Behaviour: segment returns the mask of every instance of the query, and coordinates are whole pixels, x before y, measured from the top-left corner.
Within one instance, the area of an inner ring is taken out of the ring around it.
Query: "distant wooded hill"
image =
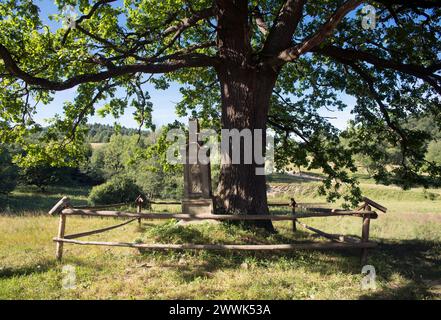
[[[96,124],[88,124],[89,131],[87,137],[87,141],[90,143],[108,143],[112,135],[118,132],[120,134],[124,136],[138,135],[138,129],[129,128],[121,127],[117,129],[115,126],[95,123]],[[146,131],[142,131],[142,135],[146,135],[149,133]]]

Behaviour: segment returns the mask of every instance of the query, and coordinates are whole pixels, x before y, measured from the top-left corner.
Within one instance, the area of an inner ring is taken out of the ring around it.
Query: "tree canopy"
[[[329,176],[324,185],[333,199],[342,183],[356,184],[348,175],[348,170],[356,170],[351,156],[357,152],[378,159],[387,158],[381,146],[386,142],[399,148],[401,162],[391,167],[383,166],[374,175],[380,181],[406,186],[440,184],[441,168],[424,157],[431,134],[406,125],[410,118],[432,117],[437,125],[441,125],[440,99],[441,89],[440,61],[441,11],[438,0],[379,0],[375,1],[281,0],[194,0],[123,0],[55,0],[60,12],[52,18],[61,22],[63,6],[73,5],[80,14],[73,23],[55,30],[43,24],[38,2],[30,0],[3,0],[0,5],[0,136],[1,142],[16,141],[25,143],[26,135],[41,129],[32,119],[34,112],[50,102],[55,92],[76,88],[76,96],[73,102],[65,102],[63,115],[55,118],[50,129],[42,139],[51,146],[50,150],[37,143],[27,145],[28,156],[44,153],[56,160],[60,154],[75,153],[77,142],[84,138],[84,125],[93,113],[118,116],[129,106],[134,107],[134,117],[142,128],[152,127],[152,104],[144,85],[151,83],[158,89],[165,89],[173,81],[180,83],[183,99],[177,105],[178,115],[191,114],[219,126],[222,109],[219,71],[227,60],[250,73],[254,70],[272,70],[277,76],[271,95],[267,124],[277,133],[277,157],[280,167],[287,163],[322,169]],[[340,143],[341,133],[320,113],[322,109],[341,110],[348,107],[341,99],[342,92],[355,97],[354,120],[343,134],[350,142],[344,146]],[[376,9],[376,27],[368,30],[362,28],[363,8],[367,3]],[[119,87],[126,93],[123,97],[116,93]]]

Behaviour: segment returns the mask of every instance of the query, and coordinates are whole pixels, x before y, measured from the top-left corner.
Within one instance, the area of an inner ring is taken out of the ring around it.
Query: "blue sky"
[[[178,118],[175,112],[175,104],[180,101],[181,96],[179,90],[179,85],[173,82],[167,90],[156,90],[151,86],[145,87],[150,94],[153,105],[153,123],[159,126],[172,122]],[[73,100],[75,93],[75,89],[56,93],[54,100],[49,105],[40,105],[34,119],[39,123],[46,124],[45,119],[51,118],[56,114],[63,115],[63,102]],[[355,103],[355,99],[342,93],[341,98],[349,107],[346,110],[333,112],[326,110],[321,111],[321,115],[329,117],[337,118],[328,120],[338,128],[342,129],[346,127],[348,120],[352,118],[350,111]],[[89,117],[89,123],[93,123],[112,124],[116,121],[126,127],[138,127],[132,116],[133,110],[128,108],[123,116],[116,120],[111,116],[107,116],[104,118],[97,116]],[[48,19],[49,15],[57,13],[57,9],[52,0],[39,0],[37,3],[41,10],[41,15],[44,22],[54,30],[62,27],[61,22],[52,21]],[[181,122],[187,120],[180,118]]]
[[[169,89],[165,90],[156,90],[151,86],[145,86],[149,92],[154,105],[153,118],[154,123],[159,126],[172,122],[177,118],[175,111],[175,104],[180,101],[181,97],[178,84],[172,83]],[[75,96],[75,88],[56,93],[53,101],[47,105],[40,105],[34,120],[42,124],[46,124],[45,120],[50,118],[57,114],[63,114],[63,103],[66,101],[72,101]],[[89,123],[95,123],[112,124],[116,121],[124,126],[136,128],[138,126],[132,115],[134,109],[128,108],[123,116],[117,120],[110,116],[103,118],[96,115],[89,118]],[[61,22],[53,21],[48,18],[50,14],[58,13],[57,8],[52,0],[40,0],[36,2],[40,8],[42,20],[45,24],[49,25],[52,31],[62,27]],[[119,93],[123,96],[123,91]]]

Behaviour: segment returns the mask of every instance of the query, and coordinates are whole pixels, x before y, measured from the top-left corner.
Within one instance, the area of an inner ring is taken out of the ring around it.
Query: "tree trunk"
[[[277,76],[276,70],[261,70],[254,56],[250,37],[251,33],[249,19],[248,2],[240,0],[217,0],[216,4],[218,8],[217,23],[218,21],[217,44],[221,62],[216,69],[221,87],[222,111],[222,129],[236,129],[240,131],[244,129],[261,129],[265,134],[270,99]],[[257,175],[255,170],[257,165],[253,156],[251,164],[222,164],[220,173],[218,191],[218,203],[227,213],[258,214],[268,214],[266,187],[266,179],[264,175]],[[274,232],[271,221],[257,221],[253,224]],[[252,149],[256,147],[253,138]],[[243,143],[240,150],[243,151]]]
[[[265,138],[267,118],[270,100],[276,77],[275,72],[261,72],[251,69],[227,64],[218,71],[221,86],[222,108],[222,129],[236,129],[240,131],[244,129],[250,129],[252,133],[256,129],[261,129],[263,135],[262,144],[258,149],[265,152],[266,139]],[[241,164],[222,164],[219,180],[218,191],[218,203],[227,213],[236,214],[269,214],[266,190],[266,176],[256,174],[256,167],[263,167],[257,163],[254,154],[254,149],[258,146],[252,134],[252,164],[244,164],[245,139],[241,139]],[[251,224],[273,232],[274,230],[271,221],[256,221]],[[230,158],[232,157],[230,148]]]

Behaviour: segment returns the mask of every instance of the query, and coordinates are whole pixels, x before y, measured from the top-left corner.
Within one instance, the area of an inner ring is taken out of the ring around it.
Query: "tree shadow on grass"
[[[57,264],[55,260],[49,259],[43,260],[30,265],[16,267],[12,267],[0,268],[0,279],[12,278],[13,277],[28,276],[33,274],[37,274],[44,273],[56,267]]]
[[[383,284],[378,290],[363,292],[359,299],[440,299],[439,280],[441,276],[440,244],[435,242],[415,241],[404,241],[400,243],[384,243],[376,249],[370,250],[369,263],[375,267],[378,280]],[[308,251],[303,250],[288,252],[275,252],[270,254],[262,252],[205,252],[203,256],[205,264],[181,268],[180,272],[183,280],[189,282],[199,278],[209,277],[217,270],[225,268],[241,268],[243,264],[250,260],[259,265],[270,265],[276,263],[282,259],[294,268],[300,266],[311,272],[327,275],[331,275],[337,272],[350,275],[361,274],[360,251],[355,249],[346,250]],[[394,284],[394,278],[399,274],[403,279],[398,286]],[[430,285],[434,283],[438,286]]]
[[[369,263],[375,267],[377,276],[379,280],[393,283],[394,277],[400,276],[405,279],[405,284],[397,286],[392,284],[379,290],[367,293],[360,297],[362,299],[420,299],[441,298],[441,295],[433,290],[432,283],[437,282],[441,279],[441,243],[434,241],[410,240],[392,240],[388,239],[383,241],[376,250],[371,250],[371,257]]]
[[[72,198],[76,198],[72,201],[75,205],[87,205],[87,200],[77,199],[79,197],[85,197],[88,193],[89,187],[50,187],[47,192],[41,192],[34,188],[30,187],[25,189],[21,188],[8,196],[0,195],[0,214],[4,215],[8,214],[15,215],[19,215],[23,213],[29,213],[48,212],[60,199],[62,195],[68,195]]]
[[[105,264],[99,263],[95,260],[91,259],[85,260],[84,258],[69,256],[71,257],[63,258],[62,262],[57,261],[55,258],[45,258],[23,266],[6,267],[0,268],[0,280],[5,279],[16,277],[20,277],[41,274],[51,271],[56,270],[62,271],[63,266],[70,265],[77,267],[85,267],[98,272],[105,268]]]
[[[368,264],[375,266],[377,278],[381,284],[378,290],[362,292],[360,299],[422,299],[439,297],[432,289],[428,283],[441,279],[441,243],[436,241],[406,240],[374,239],[381,242],[377,248],[369,250]],[[300,266],[310,272],[319,273],[323,275],[332,275],[337,272],[349,275],[361,274],[360,249],[346,249],[342,250],[307,250],[260,252],[234,251],[181,251],[163,254],[181,255],[184,259],[189,254],[197,257],[204,263],[176,265],[179,275],[184,282],[191,282],[201,278],[209,278],[218,270],[242,268],[243,264],[251,261],[256,265],[269,267],[282,261],[290,270]],[[176,243],[213,243],[205,233],[193,228],[180,228],[159,239],[165,243],[172,240]],[[294,236],[279,234],[269,236],[265,234],[254,233],[255,237],[251,237],[244,242],[249,243],[291,243],[312,242],[306,240],[309,233],[298,230]]]
[[[36,195],[18,194],[17,195],[13,194],[7,198],[2,198],[0,202],[0,210],[1,214],[5,214],[18,215],[25,213],[48,212],[52,206],[60,200],[60,197],[55,195],[46,195],[40,194]]]

